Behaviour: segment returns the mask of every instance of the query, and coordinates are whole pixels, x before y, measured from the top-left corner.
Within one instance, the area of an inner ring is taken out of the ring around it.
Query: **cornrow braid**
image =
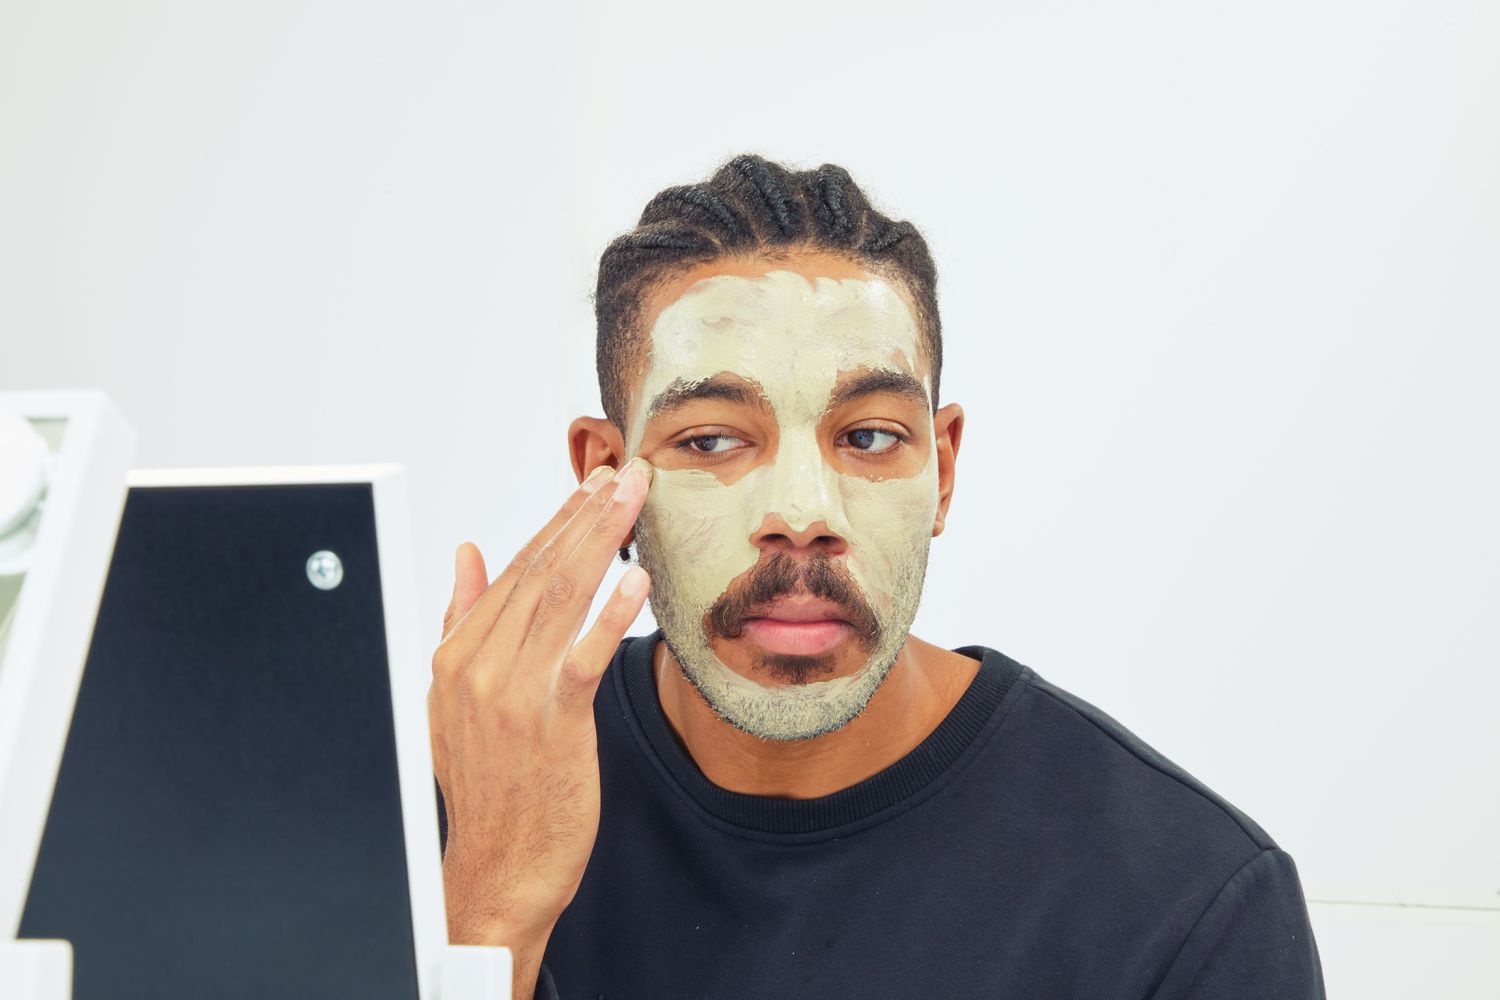
[[[755,238],[748,222],[737,208],[716,193],[701,186],[679,186],[666,189],[654,197],[642,212],[638,226],[649,226],[659,223],[676,223],[691,222],[716,238],[716,242],[724,249],[738,249],[752,245]]]
[[[706,182],[665,188],[648,202],[634,229],[614,239],[601,256],[594,300],[597,326],[596,367],[605,414],[624,434],[628,407],[628,372],[642,352],[648,333],[641,324],[644,301],[651,289],[697,265],[724,258],[761,254],[772,257],[795,248],[839,254],[882,276],[901,281],[917,305],[917,320],[930,362],[934,408],[937,404],[941,359],[941,335],[936,296],[936,269],[923,237],[909,221],[894,221],[874,209],[844,167],[831,164],[800,172],[749,153],[726,161]]]
[[[785,245],[802,240],[807,233],[806,210],[797,181],[799,175],[754,155],[740,155],[731,160],[714,175],[708,184],[726,186],[734,196],[759,208],[754,214],[762,240],[774,245]]]
[[[836,165],[825,164],[812,173],[809,183],[813,211],[821,234],[843,247],[855,245],[865,230],[871,211],[861,192],[845,169]]]

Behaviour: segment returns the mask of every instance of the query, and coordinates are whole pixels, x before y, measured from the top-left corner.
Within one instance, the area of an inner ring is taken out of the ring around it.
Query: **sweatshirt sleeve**
[[[1263,851],[1232,876],[1189,933],[1150,1000],[1326,1000],[1320,961],[1296,867],[1289,853],[1274,848]]]

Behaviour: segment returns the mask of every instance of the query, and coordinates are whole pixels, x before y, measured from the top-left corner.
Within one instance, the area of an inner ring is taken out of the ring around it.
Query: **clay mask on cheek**
[[[937,503],[935,449],[929,445],[925,467],[913,477],[878,481],[838,473],[824,460],[817,433],[840,374],[865,369],[916,372],[918,330],[903,300],[880,279],[807,279],[792,272],[772,272],[760,278],[717,276],[700,282],[662,312],[652,330],[651,360],[631,425],[630,455],[638,450],[650,402],[673,384],[699,382],[728,371],[759,385],[779,426],[775,458],[727,485],[707,470],[657,470],[636,530],[639,558],[653,576],[651,606],[669,645],[687,675],[719,715],[732,724],[768,739],[804,739],[841,727],[862,710],[892,666],[917,610]],[[761,552],[750,540],[772,513],[797,531],[819,521],[847,542],[846,567],[880,624],[878,643],[858,672],[831,680],[783,686],[764,686],[730,669],[713,653],[705,626],[706,614],[734,581],[757,563]]]

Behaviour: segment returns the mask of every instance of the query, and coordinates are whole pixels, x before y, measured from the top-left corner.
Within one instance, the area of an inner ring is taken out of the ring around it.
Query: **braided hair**
[[[750,153],[731,158],[705,182],[666,188],[650,200],[633,230],[612,240],[601,257],[594,300],[597,324],[596,365],[605,415],[624,433],[628,406],[626,373],[637,359],[649,332],[640,328],[645,298],[653,288],[698,265],[725,258],[764,257],[775,260],[793,250],[815,250],[842,256],[883,277],[901,282],[914,300],[932,377],[932,404],[936,408],[941,357],[941,339],[936,297],[936,270],[925,241],[911,222],[893,221],[873,208],[845,169],[829,163],[809,171],[795,171]]]

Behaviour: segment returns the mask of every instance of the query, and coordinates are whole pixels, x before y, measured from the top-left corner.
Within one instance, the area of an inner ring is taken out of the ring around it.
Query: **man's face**
[[[727,265],[702,270],[658,295],[645,369],[627,428],[627,455],[645,457],[657,470],[635,532],[641,562],[652,575],[652,610],[684,672],[720,716],[735,726],[769,739],[804,739],[839,728],[863,709],[895,661],[916,612],[939,501],[930,389],[913,312],[898,287],[844,262],[820,258],[791,270]]]

